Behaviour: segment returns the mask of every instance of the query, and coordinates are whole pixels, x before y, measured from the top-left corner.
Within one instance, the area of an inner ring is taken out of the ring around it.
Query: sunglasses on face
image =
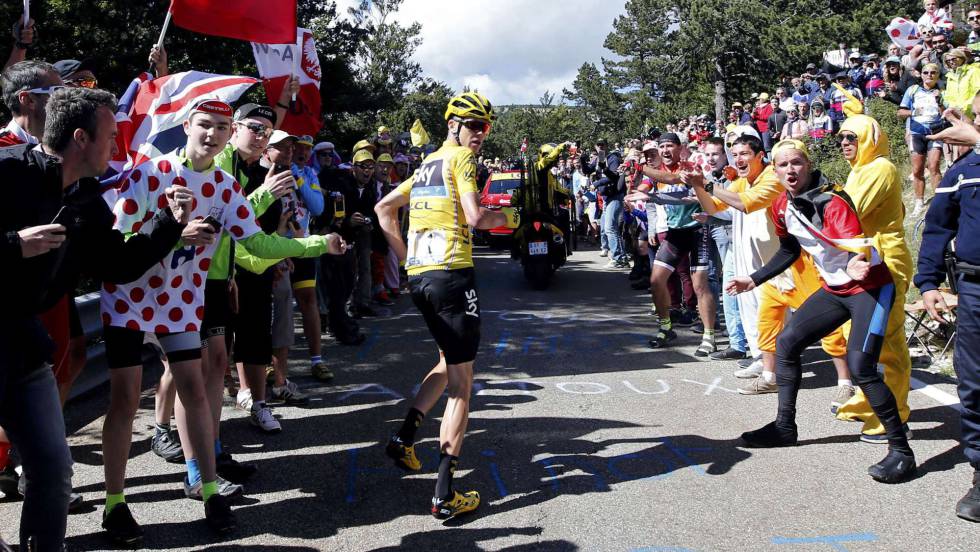
[[[67,85],[68,84],[80,87],[92,89],[97,88],[98,82],[96,78],[92,77],[92,78],[75,79],[67,81]]]
[[[35,88],[24,90],[29,93],[38,94],[49,95],[58,90],[62,89],[67,87],[61,85],[51,85],[53,86]]]
[[[363,171],[371,171],[375,170],[375,165],[373,164],[354,164],[356,165],[354,166]]]
[[[324,150],[324,151],[317,152],[317,157],[332,157],[332,151],[328,151]]]
[[[935,75],[939,73],[936,71],[922,71],[921,74],[924,75]]]
[[[238,125],[246,128],[258,137],[263,138],[269,137],[273,133],[272,129],[264,125],[257,123],[249,123],[237,122]]]
[[[980,19],[980,16],[976,15],[974,15],[968,17],[968,21],[975,21],[979,19]]]
[[[837,140],[840,144],[849,143],[857,143],[857,136],[854,134],[846,133],[842,133],[837,136]]]
[[[489,122],[473,119],[466,120],[457,120],[461,125],[474,133],[481,133],[485,134],[489,133],[491,126]]]

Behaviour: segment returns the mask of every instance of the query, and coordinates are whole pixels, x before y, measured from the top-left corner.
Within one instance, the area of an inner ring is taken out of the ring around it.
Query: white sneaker
[[[604,249],[600,252],[599,256],[602,257],[608,257],[609,253],[609,251]]]
[[[231,483],[218,475],[216,481],[218,488],[218,494],[227,498],[239,496],[243,493],[243,485]],[[193,486],[189,485],[186,475],[183,481],[184,491],[187,498],[198,500],[203,500],[202,493],[203,484],[200,480]]]
[[[924,204],[922,200],[916,200],[911,214],[911,218],[916,218],[920,216],[925,210]]]
[[[620,264],[615,260],[610,259],[603,267],[603,268],[608,269],[616,269],[621,268]]]
[[[247,412],[251,411],[252,406],[253,402],[252,394],[250,389],[242,389],[238,391],[236,398],[236,406],[242,410]]]
[[[752,363],[749,367],[735,371],[733,374],[736,378],[749,379],[758,377],[763,371],[763,366],[761,358]]]
[[[252,424],[267,433],[277,433],[281,431],[281,426],[278,420],[273,416],[272,411],[267,405],[257,409],[253,407],[250,411],[250,420]]]

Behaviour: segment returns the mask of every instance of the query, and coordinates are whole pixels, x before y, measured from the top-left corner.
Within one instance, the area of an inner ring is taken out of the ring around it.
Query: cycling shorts
[[[105,342],[107,363],[110,369],[115,369],[133,366],[142,366],[143,348],[145,332],[116,326],[105,326],[103,333]],[[155,334],[158,341],[169,362],[179,362],[201,359],[201,341],[199,332],[179,332],[177,333],[161,333]]]
[[[236,275],[239,294],[239,310],[234,321],[235,332],[234,349],[234,358],[236,362],[252,365],[269,365],[272,360],[272,296],[273,274],[271,269],[260,275],[241,269]]]
[[[689,257],[691,272],[708,269],[709,247],[707,236],[700,225],[692,228],[678,229],[668,229],[665,238],[659,246],[654,261],[654,265],[666,268],[672,272],[676,270],[683,260],[685,256]]]
[[[943,142],[936,140],[928,140],[926,135],[914,134],[910,134],[910,144],[912,152],[918,155],[926,155],[930,149],[941,149],[943,146]]]
[[[208,279],[205,285],[205,294],[204,315],[201,325],[201,339],[205,344],[210,337],[222,336],[226,334],[233,318],[228,287],[228,281],[223,279]]]
[[[294,270],[290,275],[290,279],[293,289],[315,288],[316,283],[317,259],[313,258],[292,258]]]
[[[475,281],[475,273],[473,268],[465,268],[450,270],[431,270],[409,277],[409,287],[413,301],[421,313],[433,337],[445,357],[447,364],[459,364],[475,360],[480,340],[480,310]]]

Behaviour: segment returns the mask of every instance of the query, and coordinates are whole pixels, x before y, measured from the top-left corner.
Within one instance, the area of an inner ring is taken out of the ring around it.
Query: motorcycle
[[[523,207],[518,207],[518,215],[519,225],[514,234],[512,257],[520,259],[524,275],[533,289],[540,290],[546,289],[554,272],[564,264],[569,252],[565,233],[556,223],[562,217],[556,217],[546,212],[525,213]],[[522,169],[521,178],[521,188],[526,194],[528,184]]]

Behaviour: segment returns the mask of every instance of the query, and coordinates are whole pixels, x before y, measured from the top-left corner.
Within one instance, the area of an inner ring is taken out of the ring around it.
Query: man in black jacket
[[[180,238],[190,212],[193,195],[184,190],[167,190],[168,208],[157,215],[152,234],[126,237],[112,229],[113,215],[101,196],[98,176],[104,173],[115,151],[115,98],[106,91],[82,88],[61,89],[50,95],[42,147],[24,145],[0,150],[0,172],[7,201],[0,203],[0,261],[3,265],[0,286],[7,291],[0,326],[0,421],[22,456],[26,487],[19,541],[37,551],[61,550],[65,532],[72,471],[57,387],[49,365],[53,344],[36,316],[74,288],[82,272],[107,282],[122,283],[134,280],[169,253]]]
[[[373,243],[374,225],[370,216],[374,211],[374,207],[378,200],[374,187],[375,159],[369,150],[363,149],[354,154],[352,165],[354,184],[345,199],[347,212],[351,214],[345,222],[345,230],[342,234],[346,242],[354,244],[357,265],[357,276],[352,299],[352,308],[355,318],[376,316],[376,312],[370,307],[372,280],[370,259]]]

